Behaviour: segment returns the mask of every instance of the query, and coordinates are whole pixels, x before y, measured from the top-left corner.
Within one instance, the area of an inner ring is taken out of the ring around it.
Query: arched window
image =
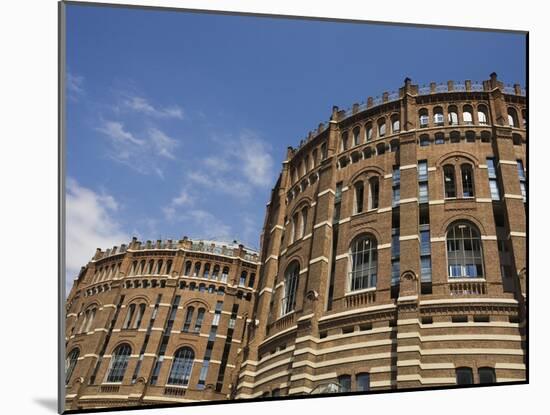
[[[384,118],[382,118],[377,121],[378,126],[378,137],[384,137],[386,133],[386,121]]]
[[[138,263],[137,261],[133,261],[130,273],[129,275],[132,276],[134,276],[136,272]]]
[[[489,143],[491,140],[491,133],[488,131],[482,131],[480,135],[481,139],[481,142]]]
[[[457,107],[453,105],[448,107],[448,115],[449,125],[458,125],[458,114]]]
[[[398,113],[391,116],[392,133],[399,133],[400,131],[400,121]]]
[[[123,326],[124,329],[128,329],[130,326],[135,310],[136,305],[134,304],[130,304]]]
[[[144,260],[143,259],[140,263],[138,275],[143,275],[145,271],[145,269],[146,261]]]
[[[369,373],[360,373],[356,375],[356,379],[357,391],[368,391],[370,388],[370,377]]]
[[[192,263],[191,261],[186,261],[184,271],[184,275],[188,276],[189,275],[191,271]]]
[[[314,149],[312,153],[312,160],[311,167],[312,169],[316,167],[317,166],[318,158],[318,153],[317,149]]]
[[[397,139],[395,139],[390,141],[390,152],[395,152],[399,150],[399,140]]]
[[[381,155],[385,153],[386,147],[385,143],[380,143],[376,145],[376,149],[377,155]]]
[[[488,123],[488,118],[487,114],[488,114],[487,108],[483,105],[479,105],[478,108],[478,123],[481,125],[487,125]]]
[[[444,124],[444,118],[443,111],[442,107],[438,106],[439,107],[435,107],[433,111],[433,119],[434,125],[439,126],[445,125]]]
[[[515,109],[511,107],[509,107],[508,110],[508,122],[510,127],[519,127],[517,113]]]
[[[521,135],[514,133],[513,135],[512,133],[513,145],[521,145],[522,143]]]
[[[224,267],[222,272],[221,279],[222,282],[226,282],[228,277],[229,269],[228,267]]]
[[[146,306],[146,304],[145,303],[141,303],[138,308],[138,310],[135,321],[133,327],[135,329],[139,329],[140,326],[145,312]]]
[[[458,367],[460,368],[456,368],[456,381],[457,385],[466,385],[473,384],[473,373],[471,368],[467,367]]]
[[[353,291],[376,287],[377,273],[377,244],[375,239],[367,234],[355,239],[352,243],[350,250],[350,263],[351,269],[349,277],[349,291]]]
[[[526,110],[524,109],[523,108],[521,112],[522,116],[522,123],[524,129],[526,126]]]
[[[455,174],[455,170],[453,165],[447,165],[443,167],[444,182],[445,198],[456,198],[456,187]]]
[[[194,332],[197,333],[199,333],[201,329],[205,313],[205,309],[203,308],[199,308],[194,328]]]
[[[131,347],[127,344],[122,344],[117,347],[113,353],[111,358],[110,365],[108,373],[107,382],[112,383],[118,383],[122,382],[129,360],[131,353]]]
[[[428,127],[429,120],[428,111],[428,110],[424,108],[419,111],[419,118],[420,128],[423,128]]]
[[[422,134],[419,139],[420,143],[420,146],[429,146],[430,142],[430,138],[428,134]]]
[[[478,370],[479,379],[479,383],[482,384],[488,384],[495,383],[496,381],[495,369],[491,367],[480,367]]]
[[[451,131],[450,136],[450,142],[453,143],[459,143],[460,141],[460,132],[458,131]]]
[[[352,133],[353,137],[353,145],[356,146],[360,144],[360,129],[358,126],[354,128]]]
[[[75,367],[76,366],[79,355],[79,350],[78,348],[74,348],[69,354],[66,359],[65,364],[65,383],[68,384],[69,382]]]
[[[246,283],[247,276],[247,272],[246,271],[242,271],[240,278],[239,285],[244,286]]]
[[[160,259],[157,263],[156,274],[159,275],[163,272],[162,271],[163,261],[161,260]]]
[[[200,262],[196,262],[195,265],[193,275],[193,277],[198,277],[200,272],[201,264]]]
[[[300,235],[299,237],[301,238],[306,235],[305,234],[307,223],[307,219],[308,211],[307,207],[304,207],[301,211],[301,216],[300,231]]]
[[[203,274],[203,278],[208,279],[210,274],[210,264],[208,263],[206,263],[204,267]]]
[[[297,211],[293,216],[292,218],[291,225],[290,242],[293,243],[297,238],[297,230],[299,217]]]
[[[215,265],[213,269],[212,275],[212,279],[216,279],[217,280],[219,276],[220,267],[219,265]]]
[[[378,208],[379,200],[379,182],[378,177],[371,177],[369,180],[369,191],[368,208],[369,210]]]
[[[363,211],[364,189],[364,185],[362,181],[359,181],[354,184],[355,194],[355,213],[360,213]]]
[[[194,360],[194,354],[193,350],[188,347],[183,347],[178,349],[174,355],[172,366],[167,384],[173,385],[186,386],[189,382]]]
[[[373,153],[373,151],[371,147],[366,147],[363,152],[364,155],[364,159],[368,159],[372,157]]]
[[[465,132],[465,138],[466,142],[471,143],[475,143],[475,132],[470,130]]]
[[[89,332],[92,326],[92,324],[96,314],[96,308],[94,308],[89,311],[89,315],[87,312],[87,322],[85,328],[85,332]]]
[[[304,159],[304,166],[305,172],[308,172],[310,169],[311,168],[309,156],[307,154]]]
[[[341,139],[340,151],[346,151],[348,148],[348,133],[347,131],[342,134]]]
[[[372,122],[371,124],[370,122],[365,125],[365,134],[366,140],[367,142],[372,140],[373,136]]]
[[[154,260],[150,260],[148,264],[147,273],[147,274],[151,274],[153,273],[154,265]]]
[[[187,332],[189,331],[193,316],[194,311],[194,307],[193,306],[189,306],[187,309],[186,315],[183,328],[182,330],[183,332]]]
[[[250,277],[249,278],[248,287],[252,287],[251,288],[254,286],[255,278],[255,273],[251,273]]]
[[[328,150],[327,143],[325,142],[321,144],[321,160],[325,160],[328,156]]]
[[[173,261],[172,260],[168,260],[166,266],[166,272],[164,273],[169,274],[170,274],[172,266]]]
[[[284,290],[284,296],[282,299],[281,315],[285,315],[293,311],[294,311],[296,303],[296,294],[298,285],[299,273],[299,265],[297,262],[293,262],[287,269],[285,273]]]
[[[473,115],[472,117],[473,111],[471,105],[465,105],[463,108],[463,120],[464,124],[468,125],[472,125],[473,123]]]
[[[481,244],[481,239],[478,230],[471,225],[465,222],[460,222],[451,226],[447,233],[447,249],[449,278],[483,278],[483,262]]]
[[[340,385],[340,389],[339,391],[340,393],[349,392],[351,391],[351,376],[349,375],[340,375],[338,378],[338,384]]]
[[[474,181],[472,167],[470,164],[462,164],[461,167],[462,186],[463,190],[463,197],[467,198],[468,197],[474,197]]]
[[[444,134],[442,133],[436,133],[435,136],[435,144],[444,144],[445,142]]]

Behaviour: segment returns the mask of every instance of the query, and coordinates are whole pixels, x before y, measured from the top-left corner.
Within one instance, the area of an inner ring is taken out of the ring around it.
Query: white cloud
[[[137,96],[127,96],[123,102],[124,106],[131,110],[145,114],[153,117],[164,118],[169,118],[184,119],[184,112],[182,108],[176,105],[168,107],[155,107],[145,98]]]
[[[120,122],[112,121],[105,121],[102,126],[98,128],[99,131],[105,134],[111,138],[122,142],[126,141],[140,146],[144,144],[146,141],[135,138],[134,135],[124,129],[124,125]]]
[[[168,158],[173,159],[175,158],[173,152],[177,144],[176,140],[168,136],[157,128],[150,128],[148,132],[152,143],[156,150],[158,155]]]
[[[106,249],[129,241],[129,236],[122,230],[121,226],[113,216],[119,209],[119,205],[114,197],[106,193],[97,193],[90,189],[82,186],[73,179],[68,177],[66,188],[66,260],[67,278],[66,283],[67,291],[71,288],[73,281],[82,266],[86,265],[95,253],[96,248]]]
[[[194,222],[195,228],[199,233],[198,237],[207,239],[224,240],[230,240],[232,235],[231,226],[225,224],[209,212],[199,209],[187,211],[187,216]]]
[[[263,187],[271,184],[272,180],[273,159],[269,153],[270,149],[268,144],[249,132],[246,132],[240,137],[235,155],[242,162],[240,165],[245,176],[252,184]]]
[[[209,188],[218,193],[226,194],[245,201],[252,193],[256,187],[263,188],[270,186],[273,180],[273,159],[270,153],[271,149],[268,143],[264,141],[251,131],[245,130],[237,139],[225,138],[214,138],[216,144],[215,148],[219,149],[220,154],[213,154],[195,164],[196,168],[187,173],[187,178],[192,182]]]
[[[171,200],[170,204],[162,209],[165,217],[167,220],[172,221],[178,219],[178,209],[182,207],[191,206],[195,202],[195,198],[186,190],[182,189],[178,195]]]
[[[108,156],[112,159],[125,165],[143,174],[155,174],[162,179],[164,178],[164,173],[161,167],[163,163],[161,159],[166,158],[173,160],[175,159],[175,150],[179,144],[177,139],[171,137],[156,127],[150,127],[144,131],[138,136],[127,129],[124,123],[118,121],[102,120],[97,130],[105,135],[109,140]]]
[[[79,75],[74,74],[68,71],[67,70],[65,79],[66,85],[67,97],[73,100],[77,100],[78,95],[83,95],[85,91],[83,87],[84,81],[84,77]]]

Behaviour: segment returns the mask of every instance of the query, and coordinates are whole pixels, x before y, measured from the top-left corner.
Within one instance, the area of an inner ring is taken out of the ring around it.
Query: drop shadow
[[[42,397],[38,398],[34,398],[34,402],[35,402],[41,406],[55,413],[57,413],[58,408],[57,405],[57,399],[53,398],[45,398]]]

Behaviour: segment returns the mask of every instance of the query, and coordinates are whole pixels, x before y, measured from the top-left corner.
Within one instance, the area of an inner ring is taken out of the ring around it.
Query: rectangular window
[[[426,160],[422,160],[418,162],[418,180],[420,181],[424,181],[428,180],[428,167],[427,162]]]
[[[427,203],[428,201],[428,186],[427,182],[422,182],[420,183],[419,184],[419,203]]]
[[[392,184],[395,186],[400,184],[400,171],[399,166],[395,166],[393,167],[392,180]]]
[[[338,382],[340,386],[340,392],[350,392],[351,390],[351,376],[347,375],[342,375],[338,377]]]
[[[500,200],[500,193],[498,184],[496,179],[491,179],[489,180],[491,196],[492,200]]]
[[[368,391],[370,388],[370,377],[368,373],[361,373],[356,376],[356,380],[357,390],[360,391]]]
[[[420,234],[421,250],[421,255],[428,255],[431,253],[430,238],[430,233],[429,226],[421,226]]]
[[[517,166],[519,179],[523,181],[524,179],[525,181],[525,175],[522,161],[521,160],[517,160]]]
[[[523,197],[523,202],[526,202],[526,187],[524,182],[520,182],[520,185],[521,193]]]
[[[400,187],[398,186],[394,186],[392,189],[392,207],[395,207],[399,205],[400,199]]]
[[[432,256],[428,255],[426,256],[422,256],[421,259],[421,282],[430,282],[432,278],[431,273],[431,257]]]
[[[396,228],[392,229],[392,237],[391,250],[392,258],[399,257],[400,255],[400,249],[399,232],[399,228]]]
[[[391,285],[394,286],[399,284],[400,272],[400,264],[399,259],[393,259],[391,262]]]
[[[486,159],[487,165],[489,179],[490,178],[496,179],[496,171],[494,158],[488,158]]]

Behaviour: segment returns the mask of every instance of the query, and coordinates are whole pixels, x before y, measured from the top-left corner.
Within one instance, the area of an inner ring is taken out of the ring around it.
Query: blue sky
[[[67,269],[68,284],[99,246],[104,249],[128,241],[133,235],[143,240],[188,237],[239,241],[258,248],[265,207],[289,145],[295,145],[320,123],[328,119],[333,104],[345,108],[386,91],[398,90],[407,75],[417,84],[455,80],[485,80],[494,70],[504,82],[525,84],[525,40],[524,35],[395,26],[219,15],[75,5],[67,5]]]

